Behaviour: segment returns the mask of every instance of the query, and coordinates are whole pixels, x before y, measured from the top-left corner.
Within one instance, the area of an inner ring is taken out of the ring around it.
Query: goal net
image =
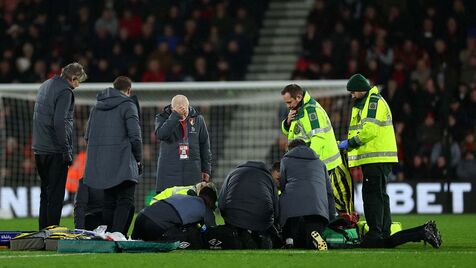
[[[141,124],[143,133],[144,149],[143,159],[144,167],[144,177],[136,189],[136,208],[140,210],[154,193],[156,178],[157,159],[160,145],[154,134],[155,115],[161,112],[164,106],[169,104],[172,97],[178,93],[188,96],[191,105],[198,109],[205,119],[209,131],[212,154],[212,180],[220,184],[229,172],[239,163],[248,160],[260,160],[270,166],[274,161],[278,161],[286,149],[287,139],[280,132],[280,121],[286,117],[288,112],[282,101],[280,91],[288,84],[295,83],[301,86],[317,99],[329,115],[338,139],[344,139],[350,111],[350,98],[345,89],[345,80],[333,80],[331,81],[282,81],[244,82],[196,82],[174,83],[133,83],[133,93],[137,95],[141,106]],[[36,171],[34,157],[31,149],[32,121],[33,110],[38,84],[9,84],[0,86],[0,148],[3,152],[0,158],[0,210],[8,212],[17,217],[37,216],[39,203],[39,179]],[[113,85],[106,83],[85,83],[75,90],[74,155],[86,149],[83,137],[91,106],[95,104],[95,96],[99,91]],[[72,194],[66,194],[64,216],[72,212]]]

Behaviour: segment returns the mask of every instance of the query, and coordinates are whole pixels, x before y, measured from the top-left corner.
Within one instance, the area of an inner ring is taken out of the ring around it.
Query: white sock
[[[294,243],[293,244],[293,239],[291,238],[286,238],[285,243],[287,245],[293,245]]]

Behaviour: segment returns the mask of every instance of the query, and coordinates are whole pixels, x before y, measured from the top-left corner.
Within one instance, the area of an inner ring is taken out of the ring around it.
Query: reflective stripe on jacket
[[[177,194],[184,195],[188,195],[189,191],[191,190],[197,193],[196,187],[195,185],[191,185],[189,186],[177,186],[168,188],[164,190],[152,198],[152,199],[149,204],[150,205],[151,205],[158,201],[163,200]]]

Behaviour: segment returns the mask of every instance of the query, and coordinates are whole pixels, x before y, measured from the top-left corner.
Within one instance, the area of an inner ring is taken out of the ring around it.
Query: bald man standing
[[[162,113],[156,115],[155,124],[155,133],[157,138],[160,142],[160,148],[158,160],[156,191],[158,193],[169,187],[192,185],[202,181],[209,182],[211,171],[211,157],[210,144],[208,132],[203,116],[199,114],[197,110],[189,106],[189,102],[186,96],[182,95],[177,95],[172,98],[171,104],[165,107]]]

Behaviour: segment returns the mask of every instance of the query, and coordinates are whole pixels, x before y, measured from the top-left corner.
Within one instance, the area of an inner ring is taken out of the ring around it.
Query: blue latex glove
[[[348,140],[342,140],[344,141],[340,141],[338,145],[338,147],[340,150],[344,150],[348,148]]]

